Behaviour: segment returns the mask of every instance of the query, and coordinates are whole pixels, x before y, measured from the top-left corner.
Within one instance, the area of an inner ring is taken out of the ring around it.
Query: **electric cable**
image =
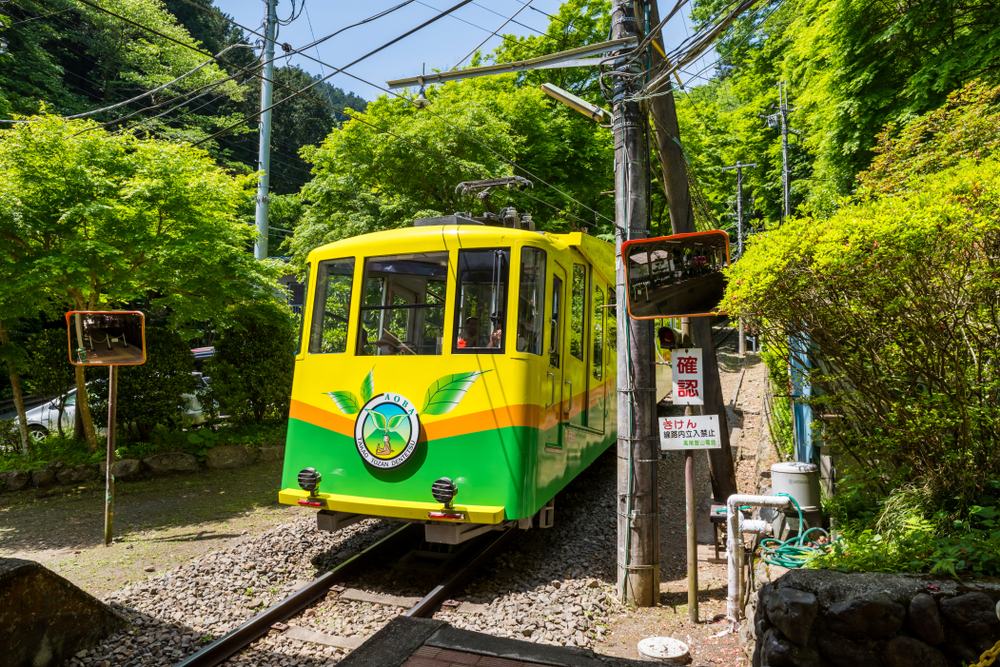
[[[508,18],[484,40],[465,56],[452,68],[452,71],[456,71],[464,61],[471,56],[488,41],[509,23],[521,12],[528,7],[532,0],[528,0],[529,4],[524,4],[512,15]]]
[[[554,190],[572,202],[613,224],[614,220],[594,209],[582,203],[572,196],[546,181],[489,146],[474,135],[432,111],[425,109],[424,112],[429,113],[466,136],[490,152],[499,157],[510,166],[521,171],[544,185]],[[257,36],[266,39],[265,36],[236,22],[232,19],[218,12],[201,7],[188,0],[183,1],[205,12],[221,18],[240,28]],[[410,100],[401,94],[373,83],[346,71],[342,71],[343,74],[356,80],[393,96],[406,100],[412,104],[412,100]],[[310,99],[316,102],[333,109],[351,118],[365,123],[376,129],[375,126],[349,114],[345,111],[325,104],[308,96],[301,95],[307,99]],[[332,68],[333,66],[311,57],[300,49],[297,52],[304,57]],[[401,139],[401,138],[389,132],[390,135]],[[333,72],[330,76],[337,73]],[[383,131],[388,133],[387,129]]]
[[[462,0],[444,13],[440,13],[425,22],[376,48],[345,66],[337,69],[330,74],[317,80],[304,88],[293,92],[297,95],[301,95],[306,91],[350,67],[387,48],[438,20],[448,14],[470,3],[473,0]],[[194,145],[213,138],[245,122],[251,118],[256,117],[265,112],[272,109],[285,100],[281,100],[264,109],[244,118],[236,123],[226,127],[209,137]],[[88,0],[78,0],[76,1],[88,3]],[[405,0],[409,2],[413,0]]]

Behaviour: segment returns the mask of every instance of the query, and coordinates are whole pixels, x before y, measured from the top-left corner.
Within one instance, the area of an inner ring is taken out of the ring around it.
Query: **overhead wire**
[[[424,109],[422,113],[428,113],[468,137],[487,150],[500,158],[511,167],[520,171],[555,191],[570,201],[613,224],[614,220],[578,200],[505,156],[482,141],[476,136],[429,109]],[[406,100],[412,104],[412,100],[401,94],[362,78],[345,70],[349,65],[341,69],[341,73],[347,76],[395,97]],[[205,12],[221,18],[242,29],[266,40],[266,36],[237,22],[224,14],[199,6],[189,0],[182,0]],[[333,66],[303,52],[304,47],[294,52],[310,60],[332,68]],[[375,126],[341,109],[324,105],[376,129]],[[308,99],[323,104],[317,100],[304,95]],[[399,138],[396,134],[388,133],[392,136]],[[419,5],[423,3],[418,0]]]
[[[515,13],[508,18],[485,39],[464,57],[458,61],[451,71],[457,70],[462,63],[479,49],[517,16],[521,12],[528,7],[532,0],[529,0],[529,4],[522,5]]]

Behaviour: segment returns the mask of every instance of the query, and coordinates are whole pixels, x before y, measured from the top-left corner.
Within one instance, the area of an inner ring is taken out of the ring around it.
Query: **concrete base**
[[[4,558],[0,560],[0,648],[0,667],[44,667],[59,665],[78,651],[91,647],[112,633],[126,626],[126,620],[103,603],[64,579],[33,561]]]

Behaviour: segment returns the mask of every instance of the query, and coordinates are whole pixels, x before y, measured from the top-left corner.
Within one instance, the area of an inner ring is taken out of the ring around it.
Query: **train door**
[[[545,410],[545,451],[561,451],[562,444],[560,423],[565,420],[569,407],[564,401],[568,400],[563,391],[563,371],[565,360],[564,351],[566,272],[558,263],[552,262],[552,272],[551,299],[548,312],[549,332],[548,366],[546,377],[548,381]]]
[[[574,263],[572,269],[570,300],[568,311],[569,318],[568,352],[565,356],[564,376],[563,380],[566,406],[564,417],[571,425],[588,427],[588,389],[589,369],[588,365],[590,332],[588,323],[589,311],[589,284],[588,265],[581,263]]]

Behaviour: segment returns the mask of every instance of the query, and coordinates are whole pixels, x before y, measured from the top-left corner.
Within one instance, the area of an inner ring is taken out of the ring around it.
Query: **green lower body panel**
[[[443,477],[451,478],[458,487],[455,505],[503,506],[508,520],[530,517],[588,465],[614,441],[613,435],[577,431],[577,437],[557,452],[544,446],[544,433],[538,428],[513,426],[427,441],[421,440],[411,458],[396,469],[377,469],[362,460],[353,438],[297,419],[290,419],[281,488],[298,488],[297,475],[304,468],[312,467],[321,473],[320,491],[333,494],[409,502],[435,502],[431,493],[432,482]]]

